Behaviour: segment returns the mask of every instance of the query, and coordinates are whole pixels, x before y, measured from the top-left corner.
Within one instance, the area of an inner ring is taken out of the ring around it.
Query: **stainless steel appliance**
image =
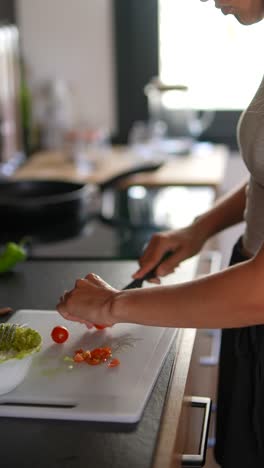
[[[17,27],[9,24],[5,26],[0,26],[0,175],[7,176],[11,174],[23,158],[23,153],[21,131],[19,95],[20,97],[20,78],[19,55],[19,35]]]

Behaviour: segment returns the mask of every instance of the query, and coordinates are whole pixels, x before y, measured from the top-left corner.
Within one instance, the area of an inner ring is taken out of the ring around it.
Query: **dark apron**
[[[264,325],[235,329],[223,329],[222,335],[219,370],[217,409],[215,459],[224,468],[259,468],[264,467]],[[246,260],[241,253],[241,238],[233,249],[230,266]],[[240,294],[240,291],[234,291],[234,294]]]

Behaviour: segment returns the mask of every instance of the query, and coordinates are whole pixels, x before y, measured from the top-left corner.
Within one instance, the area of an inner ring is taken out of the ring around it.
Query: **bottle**
[[[72,94],[70,85],[65,81],[61,79],[57,79],[47,84],[46,95],[46,110],[44,114],[43,125],[43,143],[45,148],[51,150],[63,150],[65,143],[65,138],[68,132],[71,131],[74,125],[74,114]]]
[[[29,156],[40,148],[40,130],[38,125],[34,118],[33,105],[33,97],[32,92],[29,85],[29,77],[28,70],[22,56],[20,59],[20,104],[21,118],[22,136],[23,140],[24,150],[27,156]]]
[[[31,94],[27,82],[26,77],[25,66],[23,58],[21,56],[20,63],[20,102],[21,122],[23,143],[25,154],[29,155],[31,151],[31,139],[32,117],[32,109]]]

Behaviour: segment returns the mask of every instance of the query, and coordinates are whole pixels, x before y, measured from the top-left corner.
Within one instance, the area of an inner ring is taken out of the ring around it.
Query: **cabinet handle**
[[[198,408],[204,408],[204,413],[203,424],[200,441],[199,448],[199,454],[186,454],[182,455],[182,466],[196,467],[200,467],[204,466],[206,459],[206,455],[208,435],[209,429],[212,400],[207,397],[201,397],[193,396],[186,399],[191,403],[191,407]]]
[[[211,354],[208,356],[204,356],[199,359],[200,365],[207,366],[212,366],[218,364],[219,355],[220,351],[221,339],[221,330],[217,329],[211,329],[206,332],[213,337],[212,343]],[[210,265],[209,274],[215,273],[221,270],[221,263],[222,257],[219,251],[210,251],[201,253],[201,259],[205,259],[210,261]]]

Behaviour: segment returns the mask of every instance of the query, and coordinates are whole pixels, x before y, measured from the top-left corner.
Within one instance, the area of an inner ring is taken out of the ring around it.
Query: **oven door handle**
[[[188,398],[187,396],[186,401],[190,403],[191,408],[204,408],[204,415],[200,441],[199,448],[199,454],[183,454],[181,460],[182,466],[195,467],[201,467],[205,464],[206,456],[207,444],[211,412],[212,400],[207,397],[203,397],[193,396]]]

